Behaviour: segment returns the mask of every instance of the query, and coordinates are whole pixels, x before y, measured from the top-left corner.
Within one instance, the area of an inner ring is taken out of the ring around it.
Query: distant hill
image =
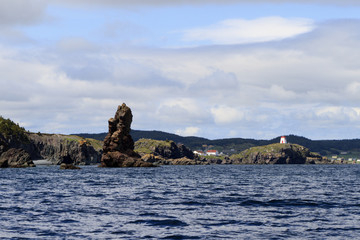
[[[135,130],[131,130],[131,135],[134,141],[136,141],[142,138],[145,138],[157,140],[171,140],[177,143],[181,143],[186,145],[190,147],[192,146],[197,147],[195,146],[200,146],[200,147],[204,144],[208,143],[210,141],[211,143],[211,140],[205,138],[195,137],[183,137],[178,135],[160,131],[149,131]],[[82,133],[78,134],[73,134],[75,135],[88,138],[91,138],[103,141],[107,134],[107,133],[90,134],[86,133]]]
[[[252,139],[234,138],[211,140],[199,137],[184,137],[174,134],[158,131],[151,131],[131,130],[131,134],[135,142],[141,138],[147,138],[157,140],[171,140],[177,143],[181,143],[194,150],[198,149],[211,148],[232,155],[230,154],[238,153],[253,146],[261,146],[280,142],[280,137],[269,140],[258,140]],[[288,142],[298,144],[310,149],[313,152],[317,152],[324,156],[334,155],[338,155],[343,152],[351,152],[355,155],[360,154],[360,139],[342,140],[312,140],[304,137],[293,135],[289,135],[287,138]],[[99,140],[103,140],[107,133],[101,133],[97,134],[74,134],[86,138],[93,138]]]

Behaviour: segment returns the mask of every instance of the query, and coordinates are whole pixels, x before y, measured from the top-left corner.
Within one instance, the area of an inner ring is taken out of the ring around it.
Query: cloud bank
[[[106,131],[106,121],[113,113],[117,105],[125,102],[133,109],[134,115],[133,129],[155,129],[174,132],[184,135],[198,135],[213,138],[236,136],[260,138],[270,138],[282,134],[293,133],[315,138],[333,138],[337,136],[357,137],[356,129],[360,129],[360,111],[358,107],[360,83],[360,68],[358,52],[353,50],[359,48],[360,21],[354,20],[323,23],[315,30],[299,37],[283,41],[281,45],[275,43],[267,44],[214,46],[185,49],[108,49],[100,46],[84,49],[84,44],[79,44],[79,39],[70,39],[58,49],[47,50],[40,54],[41,58],[33,57],[31,52],[21,50],[11,51],[0,48],[0,69],[3,74],[1,79],[0,100],[1,112],[4,116],[13,118],[31,130],[36,131],[69,133],[74,132],[99,132]],[[71,55],[63,50],[64,46],[71,46]]]
[[[78,9],[83,14],[88,14],[110,6],[119,9],[125,6],[167,6],[170,1],[92,1],[93,6],[87,1],[25,1],[17,0],[7,4],[0,2],[0,70],[2,74],[0,81],[0,114],[13,119],[32,131],[65,133],[84,132],[106,132],[108,118],[112,116],[118,105],[125,101],[132,109],[134,114],[133,128],[138,129],[167,131],[184,135],[196,135],[211,138],[237,137],[268,138],[291,133],[317,139],[332,138],[356,138],[360,127],[360,110],[358,106],[360,86],[360,58],[358,52],[360,45],[360,20],[334,20],[320,23],[309,19],[276,17],[252,18],[248,20],[236,18],[193,25],[180,33],[191,44],[199,47],[187,47],[167,48],[143,46],[136,44],[123,44],[122,39],[134,41],[133,36],[151,30],[129,20],[113,18],[87,30],[77,32],[73,25],[59,24],[65,19],[57,18],[55,22],[38,24],[48,17],[50,7],[61,6],[61,10]],[[195,3],[186,1],[171,1],[172,4],[219,4],[242,3],[246,1],[199,1]],[[46,30],[58,29],[54,26],[62,26],[64,33],[47,40]],[[352,1],[342,1],[342,4],[358,4]],[[76,27],[82,26],[80,17],[71,16],[81,22]],[[338,1],[325,2],[331,4],[341,4]],[[280,4],[284,1],[272,1]],[[108,11],[109,16],[115,12]]]
[[[0,25],[27,25],[35,23],[40,21],[44,16],[46,8],[46,0],[30,0],[32,1],[24,0],[13,0],[9,1],[0,1]]]
[[[268,17],[264,18],[260,18],[252,20],[238,19],[231,19],[223,21],[215,25],[203,28],[197,28],[184,31],[183,41],[208,41],[213,44],[238,44],[262,42],[266,42],[288,38],[311,31],[314,27],[313,21],[308,19],[287,19],[279,17]]]

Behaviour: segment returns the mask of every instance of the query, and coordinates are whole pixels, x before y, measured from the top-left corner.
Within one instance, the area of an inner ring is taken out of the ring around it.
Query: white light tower
[[[280,139],[280,143],[282,144],[286,144],[287,142],[287,140],[285,136],[282,136]]]

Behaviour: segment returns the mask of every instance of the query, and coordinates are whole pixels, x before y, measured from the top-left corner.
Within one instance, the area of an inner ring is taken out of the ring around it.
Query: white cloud
[[[197,28],[186,30],[184,32],[183,41],[208,41],[215,44],[236,44],[253,43],[280,40],[291,37],[311,31],[314,27],[314,22],[309,19],[288,19],[280,17],[267,17],[265,18],[260,18],[251,20],[239,19],[232,19],[226,20],[214,25],[202,28]]]
[[[217,90],[215,91],[237,90],[239,84],[236,75],[233,73],[227,73],[221,70],[215,69],[210,74],[200,79],[196,82],[195,83],[190,85],[190,87],[193,91],[199,93],[197,94],[201,94],[203,93],[207,94],[209,91],[213,93],[215,88]]]
[[[32,24],[41,20],[45,15],[46,4],[46,0],[2,0],[0,3],[0,25],[25,25]]]
[[[357,125],[358,126],[360,126],[360,108],[356,107],[333,106],[326,106],[328,107],[323,107],[318,109],[315,111],[316,117],[318,117],[320,121],[328,122],[329,123],[333,125],[337,125],[345,123],[350,122]]]
[[[185,129],[181,129],[177,130],[176,131],[175,133],[181,136],[195,136],[199,133],[200,129],[201,128],[195,127],[186,127]]]
[[[182,124],[180,125],[196,123],[199,124],[205,124],[208,120],[208,111],[198,99],[194,98],[176,98],[172,94],[173,98],[168,98],[162,99],[162,102],[160,103],[156,113],[157,118],[161,121],[167,123],[171,122],[175,124]]]
[[[214,119],[217,124],[227,124],[232,123],[239,122],[245,118],[246,117],[246,113],[244,111],[240,111],[234,108],[226,106],[217,106],[219,107],[215,107],[211,108],[211,112],[213,115]]]
[[[286,90],[283,86],[276,85],[272,85],[270,89],[269,90],[269,94],[271,97],[271,99],[275,99],[277,101],[284,101],[296,99],[297,96],[295,92],[293,91]]]
[[[359,99],[360,101],[360,81],[356,82],[352,82],[348,84],[345,88],[345,93],[348,97],[350,96],[353,100],[357,102]],[[341,96],[340,97],[341,99]]]

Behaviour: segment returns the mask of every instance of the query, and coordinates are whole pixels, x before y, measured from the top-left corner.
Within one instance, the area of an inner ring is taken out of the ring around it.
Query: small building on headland
[[[219,154],[217,150],[207,150],[206,153],[206,155],[211,156],[218,156]]]
[[[281,136],[280,141],[281,144],[286,144],[287,142],[287,140],[285,136]]]

